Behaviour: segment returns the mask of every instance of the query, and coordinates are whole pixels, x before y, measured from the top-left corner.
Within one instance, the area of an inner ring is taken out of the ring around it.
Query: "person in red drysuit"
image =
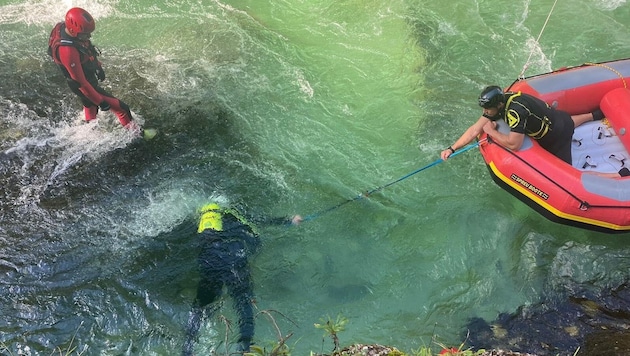
[[[84,107],[85,121],[88,122],[95,119],[99,109],[103,111],[111,110],[118,118],[121,125],[138,135],[142,135],[142,130],[133,119],[129,106],[99,86],[99,81],[105,81],[105,73],[98,58],[101,52],[90,42],[91,34],[95,29],[95,22],[92,16],[83,8],[73,7],[65,14],[65,21],[57,23],[50,34],[48,53],[59,67],[66,78],[69,87],[80,99]]]

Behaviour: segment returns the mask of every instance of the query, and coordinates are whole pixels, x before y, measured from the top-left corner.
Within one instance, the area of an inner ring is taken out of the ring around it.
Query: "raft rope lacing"
[[[556,5],[558,0],[555,0],[553,5],[547,16],[547,17],[536,40],[536,43],[539,43],[539,41],[548,23],[552,13]],[[524,79],[524,74],[527,69],[528,69],[531,58],[534,52],[534,49],[532,49],[526,62],[523,67],[522,71],[519,76],[518,78],[523,79]]]
[[[627,84],[624,77],[620,72],[613,68],[602,63],[594,63],[588,62],[583,65],[590,66],[596,66],[604,68],[609,70],[616,74],[618,76],[619,76],[622,81],[624,88],[627,88]]]
[[[590,208],[613,208],[617,209],[621,208],[626,209],[630,209],[630,206],[618,205],[593,205],[589,204],[586,200],[581,199],[570,191],[546,175],[527,161],[517,155],[512,151],[498,144],[496,145],[501,148],[513,156],[538,173],[543,177],[556,186],[565,192],[574,199],[579,202],[581,210],[587,210]],[[488,141],[489,144],[494,143],[493,141],[489,140]]]

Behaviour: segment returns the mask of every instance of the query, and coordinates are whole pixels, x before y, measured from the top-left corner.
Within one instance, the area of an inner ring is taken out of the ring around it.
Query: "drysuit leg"
[[[248,352],[254,335],[254,315],[252,303],[254,297],[249,268],[243,268],[233,273],[234,278],[228,283],[228,291],[234,302],[234,305],[239,318],[238,324],[239,330],[238,350]]]
[[[91,83],[95,90],[103,96],[103,100],[107,102],[110,106],[110,110],[117,116],[120,123],[125,128],[133,119],[129,106],[98,85]],[[98,111],[98,105],[101,103],[93,103],[81,92],[79,83],[71,79],[67,80],[68,85],[72,92],[78,96],[84,107],[85,120],[88,121],[95,119]]]
[[[215,301],[221,295],[222,284],[210,279],[202,278],[199,283],[197,290],[197,296],[193,305],[185,330],[185,338],[183,346],[183,356],[189,356],[193,355],[194,344],[197,340],[200,328],[203,321],[206,307]]]
[[[103,100],[107,102],[110,106],[110,110],[117,116],[120,123],[125,128],[133,119],[130,109],[128,105],[122,101],[118,99],[105,90],[99,86],[94,87],[99,93],[103,95]]]

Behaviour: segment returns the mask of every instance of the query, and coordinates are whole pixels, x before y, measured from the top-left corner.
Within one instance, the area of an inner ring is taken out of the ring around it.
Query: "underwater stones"
[[[579,349],[578,356],[621,355],[630,355],[630,285],[626,282],[614,288],[603,288],[596,292],[586,291],[575,292],[570,296],[550,298],[533,305],[523,306],[513,313],[501,313],[496,320],[489,322],[479,318],[472,318],[468,324],[467,330],[470,334],[469,343],[475,349],[508,349],[525,352],[531,352],[541,356],[572,355]]]

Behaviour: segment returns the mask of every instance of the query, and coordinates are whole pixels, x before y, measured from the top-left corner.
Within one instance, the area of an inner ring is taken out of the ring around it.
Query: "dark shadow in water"
[[[196,222],[192,213],[190,217],[171,230],[149,239],[144,239],[134,252],[136,257],[123,262],[128,273],[127,277],[130,283],[137,285],[140,289],[148,291],[159,300],[177,304],[191,303],[196,286],[197,274],[197,259],[200,247],[196,229]]]
[[[212,180],[216,182],[239,182],[231,177],[242,175],[242,165],[235,162],[241,162],[245,165],[258,158],[258,151],[233,127],[234,116],[222,108],[207,104],[205,108],[197,106],[182,107],[163,111],[160,117],[154,117],[155,124],[147,126],[158,128],[159,134],[149,142],[139,138],[126,147],[114,150],[94,159],[84,159],[69,169],[48,186],[41,196],[41,206],[48,209],[62,209],[71,206],[77,199],[83,204],[97,202],[110,193],[116,187],[134,182],[143,187],[159,182],[164,179],[176,180],[189,176],[200,175],[201,180]]]

